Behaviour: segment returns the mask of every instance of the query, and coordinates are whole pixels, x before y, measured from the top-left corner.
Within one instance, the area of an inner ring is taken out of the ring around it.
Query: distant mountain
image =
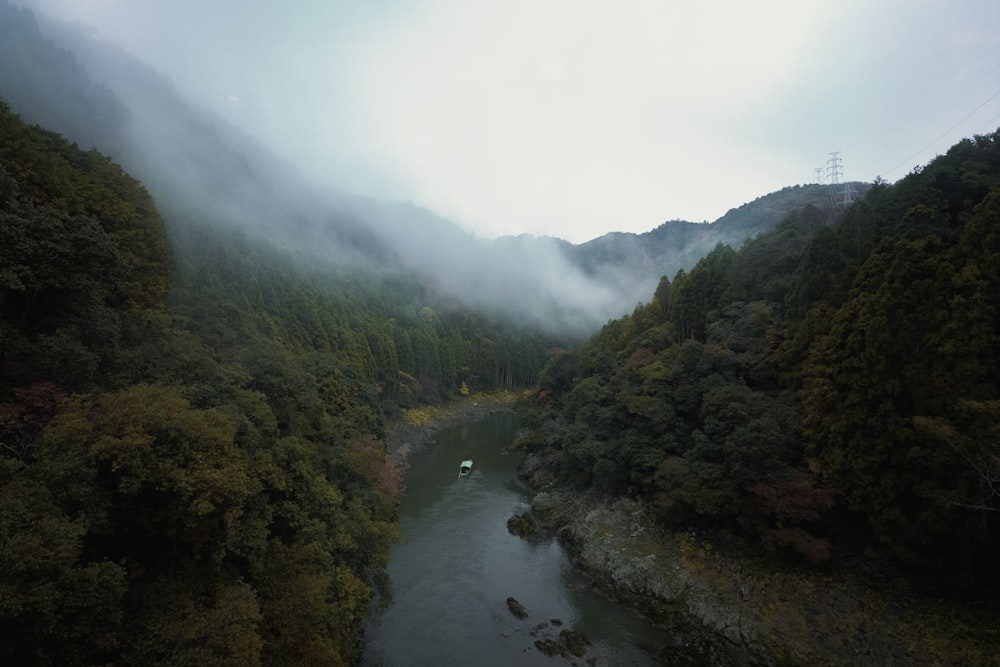
[[[830,189],[820,186],[795,186],[734,209],[710,225],[671,220],[645,234],[611,233],[578,246],[555,238],[524,235],[493,240],[480,239],[434,213],[403,202],[379,201],[334,188],[316,188],[291,164],[279,158],[253,138],[216,115],[195,106],[181,96],[168,79],[115,44],[99,38],[92,28],[47,17],[0,0],[0,97],[24,119],[55,131],[86,148],[94,147],[118,161],[151,191],[170,231],[176,220],[233,224],[311,260],[344,267],[359,263],[368,268],[415,274],[440,293],[471,307],[493,310],[545,329],[587,332],[649,300],[660,277],[691,266],[720,242],[737,247],[746,239],[769,229],[788,213],[807,204],[828,206]]]
[[[579,245],[564,244],[561,249],[571,261],[587,274],[625,294],[631,289],[633,306],[636,301],[648,302],[661,276],[672,279],[679,270],[689,270],[719,243],[739,249],[745,241],[773,229],[775,225],[795,211],[811,206],[828,210],[841,208],[844,189],[849,187],[856,197],[870,189],[870,184],[855,182],[841,185],[796,185],[759,197],[751,202],[730,210],[713,223],[696,223],[679,220],[669,221],[643,234],[613,232]]]

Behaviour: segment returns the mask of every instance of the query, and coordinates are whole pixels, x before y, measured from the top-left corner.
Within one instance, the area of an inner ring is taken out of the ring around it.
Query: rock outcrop
[[[578,569],[591,577],[597,588],[669,629],[674,639],[660,650],[664,665],[749,665],[934,664],[911,643],[902,640],[901,629],[909,623],[898,607],[847,581],[825,587],[823,574],[794,571],[777,563],[723,556],[709,542],[689,533],[665,534],[643,503],[560,487],[546,472],[558,466],[557,457],[526,455],[519,472],[536,491],[530,510],[541,530],[554,532]]]
[[[510,533],[517,536],[528,539],[535,538],[538,534],[538,525],[530,512],[512,515],[507,521],[507,528]]]

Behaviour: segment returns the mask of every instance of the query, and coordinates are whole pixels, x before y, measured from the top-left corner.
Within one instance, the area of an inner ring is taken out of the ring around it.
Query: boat
[[[462,461],[460,465],[459,474],[459,478],[465,477],[470,474],[473,463],[472,459],[468,459]]]

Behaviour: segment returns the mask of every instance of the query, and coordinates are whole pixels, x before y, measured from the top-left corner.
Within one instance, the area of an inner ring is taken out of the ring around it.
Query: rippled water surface
[[[517,456],[503,456],[500,451],[512,441],[517,423],[514,415],[497,414],[485,420],[454,427],[439,434],[435,444],[411,456],[401,508],[402,542],[394,547],[389,568],[393,589],[393,603],[374,617],[367,628],[364,664],[371,666],[538,665],[592,664],[597,665],[655,665],[648,651],[660,643],[661,632],[637,616],[617,607],[591,589],[586,580],[571,569],[567,556],[554,539],[532,542],[511,535],[505,527],[509,516],[528,510],[528,493],[516,478]],[[535,639],[557,638],[560,630],[569,628],[585,633],[593,643],[584,658],[549,657],[536,650]],[[507,608],[506,598],[515,597],[530,614],[526,620],[517,619]],[[458,464],[467,457],[475,460],[472,474],[459,480]]]

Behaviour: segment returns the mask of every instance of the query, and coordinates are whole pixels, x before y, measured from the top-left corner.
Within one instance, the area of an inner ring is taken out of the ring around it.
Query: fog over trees
[[[546,461],[553,479],[569,488],[645,502],[665,534],[695,530],[804,571],[849,574],[897,592],[968,602],[969,619],[996,607],[1000,476],[998,465],[1000,286],[1000,133],[970,137],[898,182],[851,183],[857,199],[850,207],[830,185],[792,185],[741,204],[710,224],[671,219],[643,234],[612,231],[584,243],[528,234],[482,239],[431,210],[333,187],[211,111],[190,104],[173,81],[92,30],[0,0],[0,565],[0,657],[14,664],[350,664],[359,654],[363,625],[375,599],[389,595],[384,570],[397,528],[402,473],[383,442],[388,426],[416,410],[481,392],[517,391],[525,427],[519,444]],[[960,616],[967,635],[934,655],[944,663],[969,664],[996,634]]]
[[[216,220],[275,242],[305,260],[334,266],[353,261],[373,270],[413,272],[444,295],[475,307],[486,307],[551,332],[585,333],[647,300],[660,277],[690,266],[720,241],[738,246],[745,239],[772,227],[785,213],[808,202],[827,203],[830,194],[821,188],[750,210],[740,220],[735,209],[713,226],[674,221],[645,234],[609,235],[578,246],[554,238],[525,235],[494,240],[478,238],[436,214],[404,202],[376,200],[333,188],[316,186],[314,177],[277,157],[253,138],[211,113],[185,102],[172,82],[110,41],[98,39],[84,26],[6,6],[5,76],[0,78],[0,88],[12,109],[86,147],[93,146],[112,156],[149,188],[164,210]]]

